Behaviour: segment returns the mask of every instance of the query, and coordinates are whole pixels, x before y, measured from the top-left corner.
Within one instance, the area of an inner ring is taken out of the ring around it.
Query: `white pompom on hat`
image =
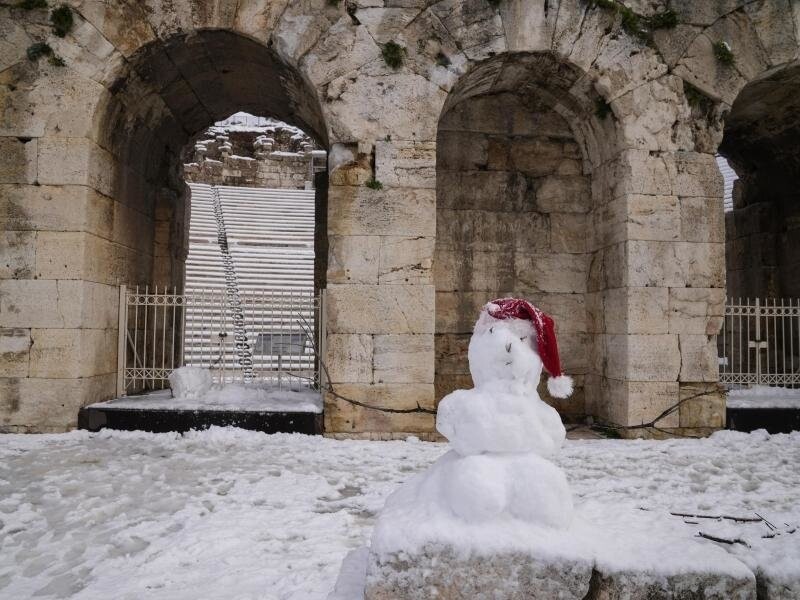
[[[573,393],[573,382],[572,378],[564,374],[561,368],[553,319],[526,300],[514,298],[502,298],[493,300],[486,304],[485,309],[491,317],[498,319],[517,318],[531,321],[536,332],[537,352],[541,359],[544,368],[550,376],[547,383],[548,392],[555,398],[567,398]]]

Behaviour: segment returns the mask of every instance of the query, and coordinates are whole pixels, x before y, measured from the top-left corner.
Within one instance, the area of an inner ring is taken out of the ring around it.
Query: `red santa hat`
[[[561,368],[553,319],[526,300],[513,298],[502,298],[490,301],[485,307],[490,316],[496,319],[518,318],[531,321],[536,334],[537,351],[542,361],[544,368],[550,376],[547,383],[548,390],[551,396],[559,398],[566,398],[570,396],[573,390],[573,383],[572,378],[564,374]]]

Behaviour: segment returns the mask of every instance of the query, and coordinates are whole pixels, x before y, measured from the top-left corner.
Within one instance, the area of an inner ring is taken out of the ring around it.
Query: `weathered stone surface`
[[[436,182],[436,144],[432,142],[418,142],[413,140],[405,141],[377,141],[375,147],[375,176],[383,185],[393,187],[428,188],[434,189]]]
[[[520,553],[497,554],[484,556],[477,555],[461,558],[449,548],[432,545],[413,555],[397,554],[381,561],[372,555],[368,564],[365,600],[423,600],[434,596],[443,600],[453,600],[465,598],[501,598],[509,600],[518,600],[530,598],[545,598],[582,599],[586,597],[592,572],[592,561],[533,557]]]
[[[334,284],[341,283],[377,284],[380,270],[380,254],[381,240],[380,236],[354,235],[333,235],[328,238],[329,244],[327,281]]]
[[[0,183],[25,184],[30,184],[35,182],[37,178],[37,155],[38,139],[29,139],[25,140],[14,137],[0,137]]]
[[[680,383],[680,398],[681,404],[679,408],[680,427],[684,428],[705,427],[720,428],[725,426],[726,419],[725,406],[725,394],[722,388],[716,383]]]
[[[655,600],[678,598],[689,600],[754,600],[756,596],[755,583],[752,577],[736,577],[728,574],[698,571],[663,575],[656,575],[630,571],[605,572],[595,570],[590,591],[586,598],[590,600],[608,600],[626,598],[645,598]]]
[[[432,284],[432,266],[434,253],[435,237],[405,237],[385,236],[381,238],[379,254],[378,284]]]
[[[381,190],[375,190],[364,187],[334,186],[329,191],[329,208],[328,225],[330,234],[347,235],[388,235],[411,236],[435,236],[435,194],[434,190],[397,188]]]
[[[717,345],[715,336],[705,335],[679,334],[679,345],[681,356],[680,382],[712,382],[718,379]]]
[[[722,326],[725,297],[725,290],[721,288],[671,288],[669,292],[669,333],[716,335]]]
[[[29,355],[29,351],[32,344],[31,333],[30,329],[16,328],[0,328],[0,377],[28,377]]]
[[[433,415],[422,412],[393,413],[355,405],[326,392],[324,413],[325,431],[351,432],[432,432],[435,428],[435,419]],[[432,409],[434,405],[434,384],[404,383],[402,384],[377,384],[373,385],[339,384],[334,387],[336,394],[369,406],[386,407],[399,410],[423,408]]]
[[[328,333],[412,334],[417,333],[433,333],[433,321],[434,291],[433,286],[419,285],[363,285],[330,285],[327,292],[329,321]]]
[[[327,375],[334,384],[342,382],[351,383],[373,383],[373,336],[366,334],[329,334],[326,339],[326,354],[325,361],[327,369]]]
[[[373,379],[376,384],[387,383],[433,383],[434,377],[434,344],[433,337],[429,335],[374,335]]]
[[[114,373],[116,368],[117,330],[85,329],[31,329],[31,336],[33,343],[30,353],[30,376],[38,378],[56,378],[67,379],[74,376],[85,377]]]

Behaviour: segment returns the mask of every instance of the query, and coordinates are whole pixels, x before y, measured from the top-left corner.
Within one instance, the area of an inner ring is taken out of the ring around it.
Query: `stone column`
[[[115,388],[117,334],[118,284],[139,281],[137,274],[149,276],[152,259],[152,218],[113,199],[112,184],[118,166],[114,157],[89,138],[68,129],[61,135],[38,131],[36,136],[3,138],[0,142],[0,211],[4,215],[1,250],[3,266],[0,283],[0,399],[0,431],[59,431],[75,426],[79,406],[111,397]]]
[[[705,432],[724,425],[724,398],[718,390],[716,334],[721,326],[724,302],[724,234],[722,206],[722,180],[712,155],[680,151],[666,153],[627,149],[598,169],[594,184],[603,187],[598,197],[605,199],[594,212],[595,250],[588,300],[591,325],[596,333],[593,368],[592,404],[600,417],[625,426],[647,422],[682,400],[687,400],[677,410],[657,424],[663,429],[688,429]]]
[[[326,364],[336,393],[366,404],[397,409],[434,408],[434,290],[431,271],[435,237],[435,142],[386,141],[369,148],[335,143],[331,151],[328,208],[329,261],[327,276],[327,345]],[[421,413],[389,413],[356,406],[327,394],[325,410],[326,432],[364,437],[387,437],[386,431],[397,434],[433,431],[433,415]]]

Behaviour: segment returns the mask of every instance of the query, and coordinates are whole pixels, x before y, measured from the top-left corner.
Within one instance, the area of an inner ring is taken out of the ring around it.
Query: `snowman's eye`
[[[505,347],[507,352],[510,353],[512,344],[511,343],[507,343]]]
[[[520,341],[523,341],[527,339],[527,336],[524,336],[520,338]]]
[[[493,334],[493,327],[491,327],[489,331],[491,335],[492,332]]]

